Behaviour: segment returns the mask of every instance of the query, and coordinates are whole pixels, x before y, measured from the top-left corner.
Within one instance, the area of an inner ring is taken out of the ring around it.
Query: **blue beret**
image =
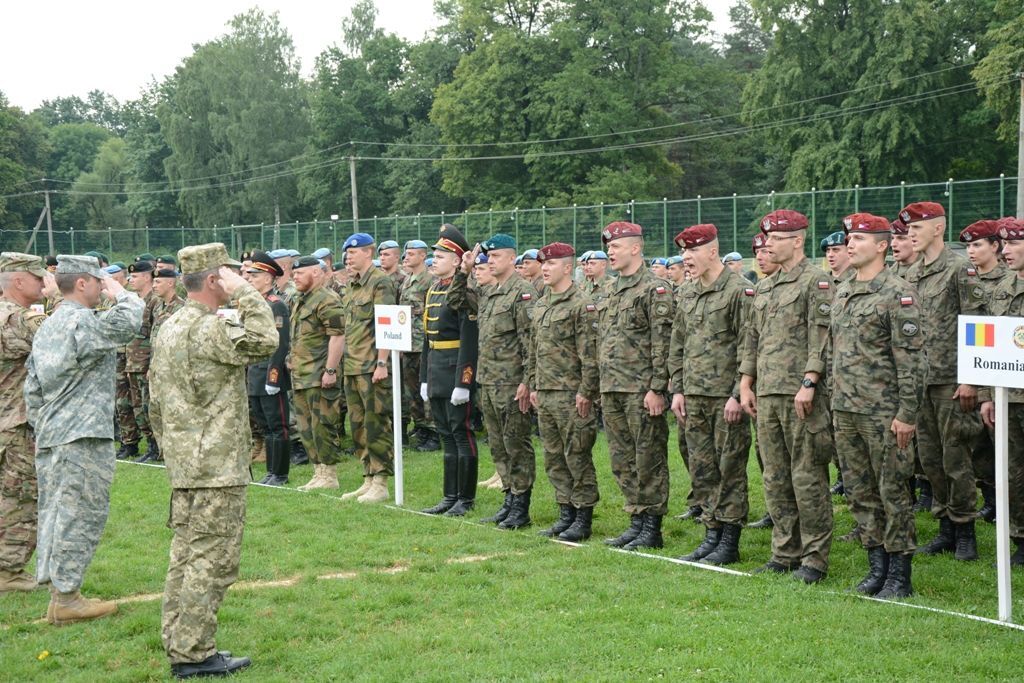
[[[332,255],[331,249],[324,247],[316,250],[311,255],[319,259],[322,259],[328,256]]]
[[[524,256],[520,255],[515,258],[514,265],[521,265],[523,261],[523,257]]]
[[[342,247],[343,252],[351,248],[371,246],[374,244],[374,238],[370,235],[366,233],[354,233],[345,240]]]
[[[822,239],[820,243],[820,247],[824,253],[829,247],[842,246],[845,244],[845,234],[841,231],[837,231]]]
[[[667,259],[664,257],[656,257],[651,260],[651,265],[658,265],[667,266]]]
[[[477,256],[474,263],[477,265],[484,264],[488,263],[488,257],[486,253],[481,252]]]
[[[677,255],[667,258],[666,263],[667,266],[682,264],[683,260],[682,256]]]
[[[381,263],[379,259],[373,259],[372,264],[375,267],[380,267]]]
[[[427,257],[425,261],[425,266],[430,267],[433,263],[433,257]]]
[[[522,260],[538,260],[538,253],[539,253],[538,249],[527,249],[522,255]]]
[[[601,250],[596,250],[589,252],[584,261],[595,260],[608,260],[607,254]]]
[[[114,274],[122,271],[123,269],[118,265],[117,264],[106,266],[103,270],[109,274]]]
[[[480,245],[482,252],[500,249],[516,249],[516,244],[514,238],[506,234],[499,233],[491,237]]]
[[[592,252],[590,251],[585,251],[578,257],[578,261],[582,262],[586,262],[589,259]]]
[[[273,259],[277,259],[286,257],[290,256],[289,250],[283,249],[276,249],[268,252],[268,256]]]
[[[378,254],[379,252],[385,249],[394,248],[399,248],[399,244],[394,240],[385,240],[378,245],[377,250]]]
[[[297,257],[301,256],[301,252],[297,250],[293,249],[290,249],[286,250],[286,255],[289,256],[293,257]]]
[[[728,253],[722,257],[722,262],[726,263],[734,261],[742,261],[742,255],[738,252],[733,251]]]
[[[404,248],[407,250],[412,249],[421,249],[425,250],[429,248],[427,244],[423,241],[418,239],[406,241]]]

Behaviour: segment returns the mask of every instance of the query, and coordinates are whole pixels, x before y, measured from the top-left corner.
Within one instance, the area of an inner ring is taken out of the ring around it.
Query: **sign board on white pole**
[[[386,305],[374,305],[376,348],[391,350],[392,374],[393,431],[395,477],[395,503],[399,506],[404,505],[404,479],[401,412],[401,394],[402,384],[399,351],[412,351],[412,315],[410,306]]]
[[[994,440],[996,455],[996,513],[998,616],[1001,621],[1011,621],[1011,598],[1008,503],[1008,423],[1007,388],[1024,388],[1024,318],[992,316],[958,316],[958,383],[994,387],[995,427]]]

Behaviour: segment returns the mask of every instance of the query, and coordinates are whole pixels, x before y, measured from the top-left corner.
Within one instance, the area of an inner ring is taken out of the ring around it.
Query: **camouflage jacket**
[[[527,385],[533,374],[529,354],[532,332],[531,310],[537,298],[536,292],[532,285],[517,274],[513,274],[505,283],[484,288],[478,292],[479,300],[478,326],[479,332],[479,350],[477,380],[479,384],[494,385]],[[453,289],[459,281],[457,277],[453,282]]]
[[[668,354],[674,311],[673,295],[668,284],[654,276],[648,269],[642,267],[631,276],[620,276],[610,285],[607,297],[596,302],[598,313],[598,357],[601,392],[645,393],[649,390],[657,392],[666,392],[668,383]]]
[[[926,386],[957,383],[957,315],[987,315],[985,288],[977,276],[977,271],[965,258],[953,253],[947,246],[931,264],[925,264],[923,257],[917,260],[907,274],[906,280],[917,288],[921,304],[922,326],[925,346],[928,350],[928,368]]]
[[[185,300],[176,293],[169,303],[161,300],[155,309],[152,330],[150,335],[152,340],[156,339],[160,328],[170,317],[184,306]]]
[[[28,420],[35,430],[37,448],[49,448],[84,438],[113,439],[114,400],[116,349],[125,344],[138,334],[145,304],[136,294],[125,291],[118,295],[116,304],[107,311],[99,312],[65,299],[54,313],[42,323],[33,341],[33,350],[28,359],[25,393]]]
[[[744,340],[740,373],[755,378],[757,395],[796,395],[805,372],[819,373],[819,380],[825,376],[825,364],[821,357],[822,346],[828,333],[833,293],[831,277],[805,258],[788,273],[781,270],[757,284]]]
[[[849,281],[855,278],[856,271],[851,265],[839,276],[829,273],[834,287],[838,288],[841,283]]]
[[[154,434],[161,446],[171,487],[177,489],[241,486],[249,483],[250,445],[249,417],[245,383],[245,367],[271,355],[278,348],[278,333],[270,307],[254,287],[245,283],[235,294],[234,300],[239,316],[238,324],[221,318],[203,304],[191,300],[164,324],[155,343],[150,378],[159,391],[152,392],[149,413]]]
[[[598,280],[594,281],[586,279],[581,284],[581,290],[585,293],[596,303],[602,299],[606,298],[611,286],[614,282],[614,278],[606,275]]]
[[[411,306],[412,322],[412,353],[418,353],[423,345],[424,332],[423,323],[424,310],[427,293],[431,286],[432,277],[428,271],[416,274],[408,275],[403,282],[398,301],[399,305]]]
[[[395,305],[397,297],[393,278],[377,268],[371,267],[362,276],[349,282],[347,289],[347,297],[343,310],[343,333],[345,337],[345,349],[343,362],[345,375],[373,374],[378,355],[375,341],[375,328],[374,305]]]
[[[838,288],[832,304],[829,340],[832,354],[823,346],[821,358],[831,357],[832,409],[851,413],[879,415],[888,419],[892,416],[907,424],[915,424],[923,394],[926,362],[917,290],[890,270],[884,269],[869,282],[846,280]]]
[[[991,315],[995,316],[1024,317],[1024,279],[1011,272],[1008,276],[999,281],[991,290],[988,308]],[[1012,389],[1007,389],[1007,402],[1017,404],[1024,403],[1024,389]],[[979,392],[979,400],[991,400],[990,396],[983,395],[991,392]],[[1014,444],[1014,448],[1019,448],[1020,444]]]
[[[32,340],[42,323],[46,319],[45,315],[9,301],[0,301],[0,432],[11,430],[27,422],[24,394],[24,386],[27,373],[26,362],[32,347]]]
[[[1016,276],[1003,263],[998,263],[990,272],[982,274],[979,270],[977,273],[986,294],[986,300],[988,300],[997,285],[1005,278]]]
[[[909,271],[913,264],[908,265],[903,263],[897,262],[894,261],[889,267],[892,272],[901,278],[906,279]],[[920,257],[917,258],[920,260]]]
[[[551,390],[572,391],[587,399],[596,400],[599,396],[596,337],[597,308],[590,298],[574,284],[565,291],[557,294],[548,286],[536,303],[532,312],[533,326],[529,351],[532,376],[527,383],[531,390]]]
[[[344,335],[344,313],[340,298],[332,291],[321,285],[298,295],[291,301],[290,320],[290,344],[289,355],[292,389],[304,389],[320,386],[322,376],[326,368],[329,337]]]
[[[382,302],[388,304],[395,304],[399,303],[399,296],[402,288],[408,276],[399,268],[396,271],[390,274],[386,274],[391,280],[394,286],[395,297],[394,301]]]
[[[142,325],[139,331],[126,347],[126,371],[130,373],[144,373],[148,371],[151,353],[151,345],[152,331],[157,309],[163,304],[155,292],[150,291],[143,299],[144,305]]]
[[[739,397],[739,367],[750,304],[754,295],[753,286],[744,278],[725,267],[718,278],[706,289],[696,279],[691,286],[681,287],[676,304],[676,313],[672,329],[668,364],[674,392],[686,395],[714,397]]]

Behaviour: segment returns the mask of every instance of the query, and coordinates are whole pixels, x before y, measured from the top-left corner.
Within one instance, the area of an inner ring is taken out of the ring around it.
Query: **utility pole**
[[[351,194],[353,221],[353,232],[358,232],[358,223],[359,219],[358,212],[357,184],[356,177],[356,173],[355,158],[352,156],[349,157],[350,167],[350,176]]]
[[[1020,95],[1020,105],[1018,127],[1018,153],[1017,176],[1016,215],[1018,219],[1024,219],[1024,69],[1016,74],[1020,81],[1021,90]]]
[[[52,218],[49,194],[47,189],[44,194],[48,242],[49,251],[47,253],[51,255],[55,255],[54,241],[52,223]],[[1019,188],[1017,192],[1021,192]]]

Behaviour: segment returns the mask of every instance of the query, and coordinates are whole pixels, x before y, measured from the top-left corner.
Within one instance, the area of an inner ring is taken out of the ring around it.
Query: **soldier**
[[[151,339],[155,339],[161,325],[184,305],[185,301],[178,294],[177,290],[178,282],[176,269],[169,269],[156,270],[153,282],[153,290],[160,302],[154,312],[154,316]]]
[[[702,521],[706,528],[705,540],[693,551],[679,559],[722,565],[739,562],[739,539],[749,511],[746,470],[751,441],[749,422],[739,403],[739,365],[747,316],[754,290],[742,276],[719,261],[717,228],[711,224],[689,226],[674,239],[685,249],[694,281],[679,294],[668,359],[673,389],[672,410],[684,427],[695,501],[703,508]]]
[[[630,526],[617,537],[604,540],[606,544],[627,549],[663,547],[661,524],[668,507],[669,477],[667,462],[668,428],[664,413],[669,376],[667,363],[674,309],[670,287],[644,267],[642,226],[627,222],[612,222],[602,232],[602,241],[608,251],[610,265],[620,275],[610,287],[606,298],[596,303],[599,315],[598,348],[601,399],[613,473],[625,499],[624,509],[631,517]]]
[[[752,237],[752,250],[758,269],[762,274],[762,279],[769,277],[779,270],[779,265],[770,260],[764,233],[758,232]],[[770,515],[767,511],[762,518],[748,524],[747,528],[759,529],[772,528],[774,524]],[[759,441],[755,440],[755,453],[759,469],[763,478],[764,468],[763,459],[761,455],[761,447]],[[751,426],[756,435],[756,420]],[[761,290],[755,286],[755,298]]]
[[[808,222],[805,216],[793,210],[776,210],[763,217],[760,230],[766,235],[768,256],[781,270],[760,283],[752,307],[741,366],[741,402],[745,411],[757,420],[757,432],[764,464],[764,487],[768,510],[773,520],[772,557],[759,571],[778,573],[793,572],[794,577],[807,583],[817,583],[826,577],[832,537],[832,509],[829,491],[828,453],[830,445],[828,410],[821,392],[815,391],[826,367],[820,356],[821,343],[827,334],[832,296],[831,279],[805,257],[803,249]]]
[[[178,265],[176,258],[172,255],[161,255],[155,261],[155,267],[157,271],[170,269],[176,273]]]
[[[595,250],[587,253],[584,259],[584,271],[586,279],[583,286],[583,291],[595,301],[604,297],[612,278],[607,272],[608,258],[606,253],[601,250]]]
[[[36,568],[38,583],[50,583],[51,599],[47,612],[48,623],[58,625],[105,616],[116,611],[116,603],[83,598],[80,593],[83,577],[98,544],[109,510],[109,495],[116,462],[113,445],[113,377],[116,348],[132,340],[142,325],[143,301],[107,276],[94,257],[60,255],[55,278],[64,302],[37,330],[27,365],[25,396],[28,423],[34,428],[36,443],[36,468],[39,496],[39,520]],[[103,292],[117,303],[102,314],[95,312]]]
[[[488,264],[488,255],[482,252],[477,254],[473,263],[472,277],[468,286],[478,294],[485,288],[494,284],[495,280]],[[479,400],[473,402],[473,410],[471,415],[472,427],[474,432],[483,430],[483,417],[479,404]],[[498,472],[497,468],[491,477],[478,483],[478,486],[484,486],[489,489],[500,490],[504,488]]]
[[[553,526],[539,533],[562,540],[577,542],[588,539],[591,533],[593,509],[599,499],[598,487],[592,452],[597,433],[597,421],[593,405],[599,394],[596,341],[597,307],[572,281],[574,250],[570,245],[556,242],[545,246],[537,253],[546,287],[533,310],[533,332],[529,349],[533,374],[528,383],[531,388],[531,403],[537,411],[546,472],[555,492],[555,500],[559,507],[559,516]]]
[[[656,257],[651,260],[650,271],[657,278],[663,280],[669,280],[667,265],[667,258],[661,257]]]
[[[365,233],[355,233],[346,239],[342,248],[352,273],[343,313],[344,357],[344,389],[356,452],[363,465],[363,483],[359,488],[343,495],[343,500],[355,497],[361,503],[385,502],[390,497],[386,481],[393,473],[393,442],[391,401],[392,393],[388,366],[389,350],[376,348],[374,305],[394,305],[397,300],[395,285],[396,278],[372,266],[374,238]]]
[[[340,296],[344,296],[348,281],[348,275],[346,267],[343,260],[333,264],[332,267],[331,279],[328,281],[327,286]]]
[[[426,271],[427,244],[420,240],[411,240],[405,244],[403,266],[406,272],[398,297],[400,305],[410,306],[412,314],[412,351],[401,353],[403,389],[403,436],[406,432],[410,418],[416,424],[413,434],[417,439],[416,450],[422,452],[437,451],[441,445],[428,413],[429,402],[422,399],[419,392],[421,354],[423,347],[424,308],[427,292],[431,287],[431,276]]]
[[[682,255],[677,255],[667,258],[667,264],[668,276],[675,292],[678,293],[680,288],[686,281],[686,269],[684,265],[684,260]]]
[[[851,268],[845,242],[845,233],[841,231],[835,231],[820,241],[820,246],[829,266],[829,272],[832,277],[833,285],[837,286],[842,282],[853,278],[854,274]]]
[[[690,462],[685,431],[685,421],[675,416],[677,431],[677,446],[690,480],[691,486],[686,498],[686,509],[683,513],[676,515],[674,519],[685,520],[689,519],[699,524],[703,513],[703,508],[698,502],[695,487],[694,473],[690,468]],[[678,272],[681,281],[674,285],[675,298],[677,302],[684,289],[693,282],[691,277],[692,271],[692,263],[687,262],[693,260],[693,254],[685,254],[684,242],[680,239],[682,232],[675,237],[674,242],[681,254],[673,258],[679,259]],[[676,391],[670,380],[670,391]],[[671,395],[667,399],[671,407]]]
[[[742,277],[744,276],[743,269],[743,257],[739,252],[733,251],[721,257],[722,264],[731,271]]]
[[[859,538],[868,555],[869,572],[855,590],[882,598],[906,597],[912,594],[911,563],[915,545],[913,501],[905,482],[913,475],[914,462],[906,452],[914,433],[924,385],[925,365],[917,291],[884,266],[891,226],[887,219],[862,212],[845,217],[845,242],[855,277],[840,283],[831,310],[830,333],[831,353],[823,345],[822,358],[831,358],[832,400],[836,445],[847,473],[847,498],[859,528]]]
[[[379,264],[379,268],[392,279],[396,296],[396,302],[384,302],[389,304],[397,302],[398,293],[400,292],[402,284],[406,277],[400,267],[400,248],[398,243],[393,240],[384,240],[377,248],[377,252]]]
[[[153,292],[154,268],[152,261],[140,259],[129,267],[131,287],[145,303],[142,325],[138,333],[126,347],[126,360],[125,371],[127,376],[131,407],[131,414],[136,428],[134,432],[129,424],[127,431],[122,423],[122,442],[128,446],[129,452],[138,450],[138,443],[141,438],[145,438],[147,442],[147,452],[136,462],[147,462],[160,459],[159,445],[153,436],[148,417],[149,394],[148,373],[151,349],[151,333],[156,309],[160,303],[160,298]],[[126,436],[126,430],[129,435],[134,434],[134,450],[132,440]]]
[[[250,266],[246,270],[247,280],[264,298],[270,306],[279,341],[277,348],[269,358],[250,365],[246,371],[246,378],[249,412],[262,435],[266,453],[267,475],[258,483],[274,486],[287,485],[290,467],[291,449],[289,430],[289,403],[287,393],[291,387],[289,371],[285,364],[289,349],[290,321],[288,308],[281,297],[273,292],[275,279],[283,273],[280,266],[264,252],[257,251],[252,254]]]
[[[325,265],[325,270],[327,273],[331,273],[333,269],[333,254],[330,248],[325,247],[321,247],[312,252],[312,256],[322,261]]]
[[[522,271],[522,277],[531,283],[539,295],[543,293],[544,283],[541,271],[541,266],[538,257],[539,252],[538,249],[528,249],[521,255]]]
[[[528,352],[532,335],[531,309],[537,297],[535,287],[514,271],[516,242],[506,234],[496,234],[463,257],[462,267],[454,277],[448,296],[449,307],[475,314],[478,309],[479,352],[477,381],[480,387],[480,402],[493,460],[501,479],[505,496],[503,503],[495,514],[481,521],[497,523],[502,529],[518,529],[530,525],[529,508],[535,476],[535,458],[531,435],[529,378],[532,374]],[[467,277],[480,250],[485,252],[495,283],[470,296],[467,290]],[[474,306],[478,295],[480,304]]]
[[[483,288],[494,284],[495,280],[490,268],[488,256],[486,253],[478,253],[475,259],[472,273],[475,286],[478,291]]]
[[[341,419],[339,403],[342,393],[337,374],[344,346],[344,310],[339,296],[323,285],[323,274],[318,260],[310,256],[301,258],[295,263],[292,271],[297,293],[290,305],[290,345],[286,363],[289,370],[295,410],[301,441],[314,467],[314,477],[298,489],[338,488],[336,466],[340,459],[339,423]],[[279,267],[282,263],[270,253]]]
[[[891,247],[893,256],[892,268],[897,275],[905,279],[910,268],[918,259],[919,254],[913,248],[906,223],[898,216],[890,224],[892,232],[892,243]]]
[[[278,249],[269,252],[269,256],[279,265],[283,273],[275,282],[275,286],[276,294],[282,297],[289,306],[292,306],[292,301],[299,293],[297,286],[292,277],[292,270],[295,257],[299,255],[297,252],[293,255],[292,250],[284,249]]]
[[[474,508],[478,458],[476,439],[471,426],[473,405],[472,399],[478,352],[478,332],[476,316],[467,309],[456,310],[447,302],[449,288],[469,246],[463,235],[453,225],[441,225],[438,241],[434,244],[434,266],[436,277],[426,294],[421,359],[419,367],[420,397],[430,405],[444,449],[443,464],[443,497],[439,503],[422,511],[428,514],[443,514],[449,516],[463,516]]]
[[[940,532],[932,541],[917,549],[917,553],[931,555],[955,551],[955,559],[967,561],[978,558],[975,533],[976,489],[971,453],[982,427],[977,411],[977,390],[973,385],[956,385],[956,366],[948,361],[957,354],[957,315],[986,315],[985,290],[978,279],[976,268],[945,246],[943,239],[946,223],[943,206],[932,201],[909,204],[899,215],[907,225],[913,248],[920,256],[907,273],[907,281],[916,287],[921,301],[922,327],[928,363],[926,388],[918,422],[918,452],[924,471],[933,488],[932,514],[940,520]]]
[[[154,346],[152,365],[153,381],[160,388],[152,397],[153,426],[164,448],[171,493],[168,526],[173,532],[163,600],[161,637],[174,677],[182,678],[228,674],[251,665],[250,659],[218,653],[214,638],[217,628],[217,613],[227,591],[238,577],[246,502],[246,485],[250,481],[245,366],[264,359],[278,348],[279,339],[271,308],[257,290],[227,266],[238,266],[220,242],[183,248],[178,254],[189,302],[165,323]],[[218,317],[216,310],[232,302],[239,315],[236,323]]]
[[[0,301],[0,593],[11,591],[31,591],[38,587],[37,580],[24,570],[36,546],[37,514],[37,492],[34,443],[31,430],[27,422],[24,394],[27,358],[31,350],[33,338],[45,318],[43,313],[32,310],[31,306],[56,290],[53,276],[46,270],[42,259],[36,256],[14,252],[0,253],[0,286],[3,292]]]

